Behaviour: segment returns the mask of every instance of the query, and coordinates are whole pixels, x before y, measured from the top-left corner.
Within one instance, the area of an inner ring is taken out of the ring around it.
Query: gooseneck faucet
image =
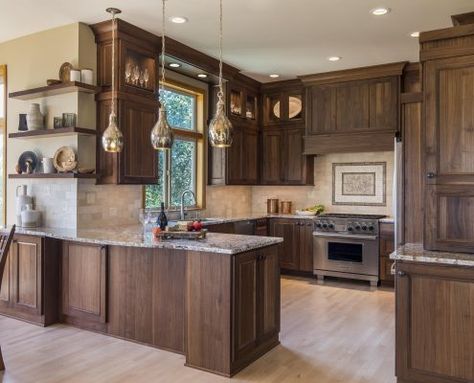
[[[180,214],[180,219],[183,220],[185,219],[185,215],[184,200],[185,195],[189,193],[190,194],[192,195],[195,203],[196,203],[196,198],[195,193],[191,190],[185,190],[181,195]]]

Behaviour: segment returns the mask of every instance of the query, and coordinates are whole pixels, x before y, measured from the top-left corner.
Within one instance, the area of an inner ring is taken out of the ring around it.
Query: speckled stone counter
[[[277,244],[283,242],[283,238],[227,234],[213,233],[208,233],[205,239],[199,240],[158,240],[154,238],[152,234],[143,232],[143,227],[139,225],[133,226],[121,226],[113,228],[101,228],[74,230],[68,229],[46,228],[37,228],[33,229],[19,228],[15,229],[17,234],[33,235],[43,237],[48,237],[61,240],[117,246],[131,247],[175,249],[228,254],[235,254]],[[5,227],[0,230],[4,231]]]
[[[407,243],[399,248],[390,255],[390,259],[413,262],[443,264],[474,267],[474,254],[431,251],[423,249],[423,244],[419,243]]]

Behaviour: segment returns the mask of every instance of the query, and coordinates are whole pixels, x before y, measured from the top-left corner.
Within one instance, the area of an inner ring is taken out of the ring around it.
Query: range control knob
[[[322,227],[325,229],[329,226],[325,223],[323,223]]]
[[[363,231],[366,231],[367,230],[367,226],[363,225],[362,228]]]
[[[375,229],[374,226],[370,225],[368,228],[369,231],[373,231]]]
[[[318,228],[321,228],[322,226],[321,222],[318,221],[316,224],[317,229]]]
[[[357,224],[355,227],[355,228],[358,232],[361,228],[361,226]]]
[[[328,225],[329,229],[334,229],[334,224],[331,223]]]
[[[353,231],[353,227],[352,226],[348,226],[347,229],[350,233],[351,232]]]

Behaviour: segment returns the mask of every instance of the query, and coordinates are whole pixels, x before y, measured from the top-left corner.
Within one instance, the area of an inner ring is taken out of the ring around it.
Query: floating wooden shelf
[[[40,130],[20,131],[13,133],[11,133],[7,136],[10,138],[18,138],[22,139],[37,138],[56,137],[60,136],[73,135],[75,134],[80,135],[97,135],[97,131],[92,129],[76,127],[66,127],[68,128],[46,129]]]
[[[66,173],[53,173],[49,174],[41,173],[34,173],[30,174],[9,174],[7,178],[20,179],[25,179],[34,178],[36,179],[41,178],[45,179],[52,178],[64,178],[71,179],[75,178],[80,179],[94,179],[99,178],[97,174],[88,174]]]
[[[25,100],[29,100],[38,98],[51,96],[75,92],[81,92],[95,94],[100,90],[100,87],[95,86],[73,81],[74,82],[68,82],[26,90],[10,93],[9,92],[9,97],[14,99]]]

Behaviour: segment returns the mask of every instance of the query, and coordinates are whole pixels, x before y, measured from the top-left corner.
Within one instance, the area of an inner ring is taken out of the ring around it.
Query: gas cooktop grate
[[[354,214],[334,213],[327,213],[319,215],[320,218],[341,218],[360,219],[381,219],[386,217],[385,215],[365,214]]]

